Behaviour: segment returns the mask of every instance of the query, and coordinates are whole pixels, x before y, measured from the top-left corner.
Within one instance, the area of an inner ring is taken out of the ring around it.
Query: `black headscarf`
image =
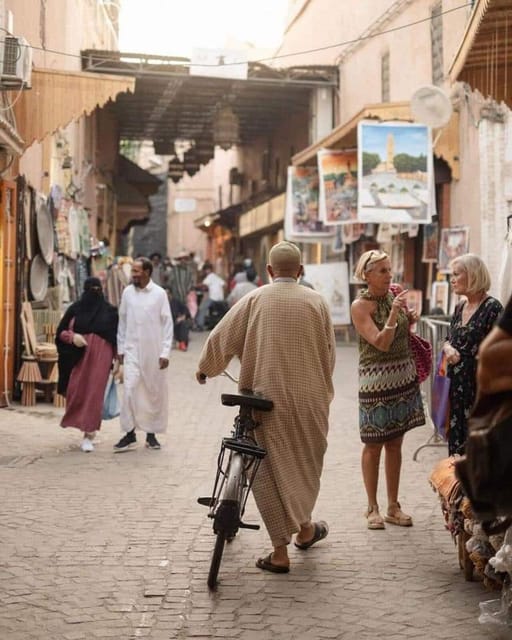
[[[108,342],[115,348],[117,335],[118,315],[117,309],[104,299],[101,283],[99,279],[94,277],[90,277],[85,280],[83,293],[80,299],[67,309],[58,326],[56,334],[56,343],[59,357],[58,361],[59,373],[58,391],[61,395],[65,395],[72,369],[80,360],[84,353],[84,348],[79,348],[72,344],[62,342],[59,337],[61,332],[68,329],[74,317],[73,331],[82,334],[94,334],[98,335]]]

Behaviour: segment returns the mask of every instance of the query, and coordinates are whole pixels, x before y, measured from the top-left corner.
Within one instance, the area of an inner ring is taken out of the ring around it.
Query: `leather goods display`
[[[447,363],[446,356],[442,350],[438,356],[431,394],[431,418],[437,432],[443,439],[447,438],[449,426],[450,402],[449,404],[450,386],[451,382],[449,377],[447,377]]]
[[[491,395],[481,396],[477,401],[468,420],[468,436],[465,448],[465,455],[455,462],[455,471],[478,519],[488,521],[501,516],[512,516],[512,394],[508,391]]]

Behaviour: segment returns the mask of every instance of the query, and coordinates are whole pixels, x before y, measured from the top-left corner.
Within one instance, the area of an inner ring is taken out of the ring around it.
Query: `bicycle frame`
[[[260,464],[266,452],[244,433],[249,425],[253,428],[256,426],[249,409],[248,415],[243,415],[244,407],[235,420],[235,426],[233,437],[223,439],[218,459],[217,472],[208,516],[214,520],[214,533],[224,532],[229,537],[236,535],[239,527],[253,527],[242,522],[249,493]]]
[[[248,391],[243,391],[238,394],[222,394],[222,403],[228,406],[239,406],[239,412],[234,421],[231,437],[223,438],[217,462],[217,471],[211,497],[198,499],[199,503],[209,507],[208,515],[213,521],[213,531],[216,537],[207,583],[211,589],[215,589],[225,543],[233,540],[240,528],[259,529],[259,525],[247,524],[242,520],[250,491],[260,464],[267,451],[259,446],[250,433],[259,425],[253,417],[253,410],[270,411],[274,405],[271,401],[255,395]]]

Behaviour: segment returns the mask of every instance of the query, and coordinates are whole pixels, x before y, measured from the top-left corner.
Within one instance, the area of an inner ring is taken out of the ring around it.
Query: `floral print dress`
[[[451,319],[448,337],[448,341],[460,354],[459,363],[448,366],[448,376],[451,380],[450,393],[450,420],[448,436],[449,455],[464,453],[464,448],[467,437],[467,420],[475,400],[476,392],[476,370],[477,364],[476,357],[480,344],[491,330],[502,310],[501,302],[488,295],[483,301],[470,318],[467,323],[463,325],[462,314],[465,302],[458,304]]]

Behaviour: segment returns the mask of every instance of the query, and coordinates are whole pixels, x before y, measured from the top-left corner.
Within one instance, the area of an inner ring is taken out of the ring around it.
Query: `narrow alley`
[[[58,428],[59,410],[46,405],[0,412],[0,481],[4,487],[0,523],[0,638],[12,640],[45,640],[227,638],[253,640],[309,638],[370,639],[429,638],[502,639],[500,628],[478,625],[478,602],[499,597],[478,583],[465,582],[457,562],[456,549],[444,525],[438,499],[427,482],[435,461],[446,455],[443,448],[424,449],[414,463],[412,452],[429,437],[429,427],[417,428],[406,437],[401,499],[415,519],[412,529],[389,526],[383,531],[368,531],[363,516],[365,502],[359,467],[360,444],[357,429],[356,348],[344,344],[338,347],[329,447],[316,516],[326,519],[331,527],[328,539],[307,552],[291,551],[292,571],[284,577],[263,573],[254,566],[255,559],[270,547],[265,532],[242,531],[224,553],[217,593],[208,593],[206,579],[214,538],[205,510],[195,499],[210,492],[220,439],[228,433],[234,410],[220,405],[220,393],[234,388],[227,378],[211,379],[205,387],[199,387],[193,377],[204,334],[195,334],[188,353],[173,351],[169,372],[171,399],[170,427],[160,451],[146,450],[141,442],[136,450],[114,456],[112,446],[119,437],[118,420],[103,424],[96,450],[89,455],[79,451],[79,433]],[[257,512],[251,503],[246,521],[258,522]]]

